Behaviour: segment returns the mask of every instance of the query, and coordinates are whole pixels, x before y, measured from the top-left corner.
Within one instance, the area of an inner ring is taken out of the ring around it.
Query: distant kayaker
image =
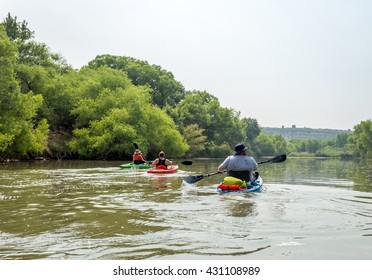
[[[146,163],[146,161],[143,156],[142,152],[138,149],[136,149],[132,157],[133,163],[138,164],[136,165]]]
[[[218,172],[221,173],[227,170],[227,175],[243,180],[247,182],[252,182],[256,179],[253,175],[253,171],[257,170],[258,166],[257,162],[253,158],[246,154],[247,147],[243,144],[237,144],[234,149],[234,155],[227,157],[224,161],[218,168]]]
[[[160,153],[159,151],[159,157],[155,159],[152,163],[153,166],[156,166],[157,169],[167,169],[167,166],[172,164],[172,161],[169,160],[165,158],[165,154],[162,150]]]

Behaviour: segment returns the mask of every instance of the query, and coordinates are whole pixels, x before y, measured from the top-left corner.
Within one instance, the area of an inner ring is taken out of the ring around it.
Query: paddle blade
[[[258,164],[271,163],[277,163],[284,162],[286,159],[286,155],[284,154],[282,155],[280,155],[268,160],[264,161],[258,162]]]
[[[278,155],[280,156],[274,157],[274,158],[270,160],[270,162],[277,163],[284,162],[286,159],[286,155],[284,154],[282,155]]]
[[[203,179],[204,177],[204,175],[195,175],[193,176],[189,176],[184,178],[183,180],[188,183],[191,184],[195,183]]]
[[[181,164],[189,166],[190,165],[192,165],[192,161],[188,160],[184,161],[182,161]]]
[[[206,177],[212,176],[217,174],[221,174],[219,172],[215,172],[213,173],[212,173],[204,175],[197,175],[185,177],[183,180],[188,183],[191,184],[195,183],[201,180]]]
[[[135,149],[139,149],[139,146],[135,143],[133,143],[133,144],[135,148]]]

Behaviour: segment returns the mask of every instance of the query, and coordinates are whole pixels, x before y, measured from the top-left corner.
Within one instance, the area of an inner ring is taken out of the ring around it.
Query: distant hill
[[[350,130],[346,130],[324,129],[302,128],[296,128],[295,126],[288,128],[284,127],[280,128],[275,128],[265,127],[261,129],[268,134],[273,134],[271,135],[279,134],[283,136],[286,140],[293,139],[329,139],[336,138],[337,134],[342,133],[349,133],[353,132]]]

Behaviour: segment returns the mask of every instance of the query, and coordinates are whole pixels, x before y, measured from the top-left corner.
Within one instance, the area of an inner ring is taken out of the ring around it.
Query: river
[[[221,160],[194,160],[192,166],[184,166],[179,163],[180,171],[174,174],[162,175],[149,174],[144,171],[119,169],[121,162],[109,161],[43,161],[0,164],[0,260],[27,260],[32,259],[119,260],[164,259],[181,260],[210,259],[307,260],[332,259],[337,260],[372,260],[372,163],[367,161],[310,158],[306,159],[288,158],[284,163],[269,163],[260,165],[259,171],[264,180],[264,193],[238,193],[220,194],[216,192],[216,187],[224,175],[211,176],[191,185],[184,182],[182,177],[214,172]]]

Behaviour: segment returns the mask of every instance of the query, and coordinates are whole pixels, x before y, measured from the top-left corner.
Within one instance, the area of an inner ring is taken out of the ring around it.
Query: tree
[[[34,36],[34,32],[29,30],[27,26],[29,24],[25,21],[21,22],[23,23],[17,22],[17,18],[15,15],[14,19],[8,12],[7,16],[2,23],[6,31],[8,38],[12,41],[17,41],[24,42],[33,38]]]
[[[51,70],[56,71],[60,73],[65,73],[73,69],[69,66],[66,61],[60,54],[52,53],[47,45],[43,43],[38,43],[32,40],[34,37],[34,32],[29,29],[27,21],[19,22],[18,23],[16,15],[13,19],[9,12],[7,16],[3,21],[2,24],[4,27],[8,36],[11,41],[15,42],[18,50],[18,64],[37,65],[45,67]]]
[[[348,143],[348,139],[350,135],[350,133],[340,133],[338,134],[337,135],[335,141],[335,146],[339,148],[344,148],[346,147]]]
[[[203,136],[204,129],[198,128],[200,127],[196,124],[192,124],[188,125],[184,128],[183,135],[186,141],[190,148],[187,153],[188,156],[197,156],[199,152],[203,151],[205,148],[205,146],[207,138],[204,134]]]
[[[245,125],[246,135],[247,142],[250,143],[254,142],[254,141],[260,133],[261,132],[261,128],[260,128],[257,120],[252,118],[243,118],[242,121]]]
[[[312,153],[317,153],[320,149],[321,151],[322,145],[322,141],[319,139],[307,139],[305,140],[306,146],[306,151]]]
[[[350,149],[358,156],[367,158],[371,158],[372,156],[372,123],[371,118],[367,120],[362,122],[355,126],[354,125],[354,130],[350,137],[348,139]]]
[[[87,64],[90,68],[97,68],[103,66],[107,66],[113,69],[117,69],[126,72],[133,84],[138,86],[143,85],[148,85],[152,90],[151,94],[152,96],[152,101],[161,108],[163,108],[167,105],[174,106],[184,98],[185,94],[185,90],[183,86],[180,82],[176,81],[172,73],[163,69],[159,66],[155,65],[150,65],[148,62],[135,59],[130,57],[106,55],[100,55]]]
[[[6,34],[4,27],[0,24],[0,117],[0,158],[13,157],[26,157],[43,153],[48,133],[48,125],[46,120],[42,119],[37,122],[36,119],[37,111],[43,103],[43,99],[41,95],[35,95],[32,91],[22,94],[15,75],[15,69],[17,49],[14,42],[11,42]]]
[[[259,134],[255,141],[256,143],[254,147],[255,147],[254,154],[258,156],[268,156],[268,155],[272,156],[276,154],[275,144],[274,143],[274,138],[273,136],[263,132]]]
[[[132,156],[134,142],[138,143],[145,154],[157,154],[159,150],[163,150],[175,157],[183,155],[188,148],[188,146],[172,120],[165,112],[151,103],[150,88],[145,86],[134,86],[124,72],[106,67],[102,67],[95,69],[86,67],[81,69],[76,78],[74,92],[75,105],[71,112],[76,119],[75,128],[73,132],[74,136],[69,145],[74,152],[86,158],[120,158]]]
[[[288,151],[287,143],[283,136],[278,134],[274,135],[271,135],[264,132],[261,132],[256,138],[253,147],[253,151],[256,155],[261,156],[270,156],[287,153]]]
[[[227,150],[231,151],[236,144],[245,140],[243,124],[239,118],[239,113],[235,112],[234,110],[222,107],[221,106],[217,98],[205,91],[191,91],[186,94],[185,99],[180,102],[174,109],[171,115],[172,115],[180,130],[184,131],[185,127],[190,125],[197,124],[199,128],[203,129],[203,135],[207,137],[207,147],[205,150],[205,155],[211,156],[212,151],[211,146],[221,146],[226,144],[229,148]],[[226,151],[225,147],[222,151]]]

